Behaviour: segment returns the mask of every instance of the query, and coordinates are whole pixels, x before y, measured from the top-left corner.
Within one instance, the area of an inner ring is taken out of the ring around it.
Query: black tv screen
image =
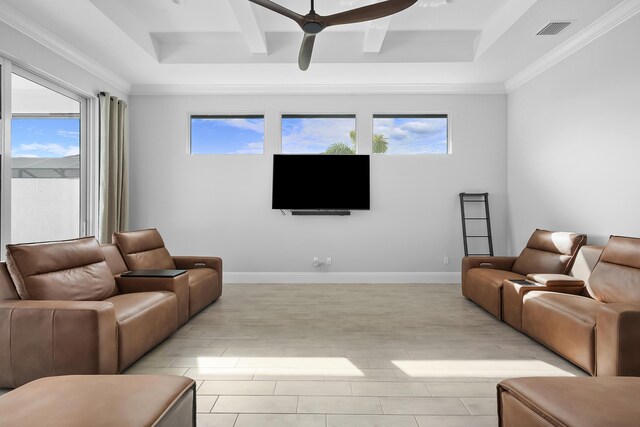
[[[273,173],[272,208],[288,210],[370,210],[370,155],[328,155],[320,154],[308,155],[286,154],[274,154]]]

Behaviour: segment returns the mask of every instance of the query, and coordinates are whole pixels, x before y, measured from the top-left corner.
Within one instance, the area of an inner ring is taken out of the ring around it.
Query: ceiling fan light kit
[[[338,13],[326,16],[318,15],[315,11],[315,1],[311,0],[311,9],[309,13],[303,16],[269,0],[248,0],[254,3],[280,14],[293,20],[299,25],[304,32],[304,36],[301,47],[298,59],[299,68],[304,71],[308,69],[311,58],[316,35],[329,26],[357,23],[373,20],[388,16],[399,12],[415,4],[419,0],[388,0]]]

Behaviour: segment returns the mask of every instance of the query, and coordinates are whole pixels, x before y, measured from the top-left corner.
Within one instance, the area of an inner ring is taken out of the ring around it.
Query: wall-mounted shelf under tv
[[[290,215],[299,216],[347,216],[351,215],[351,211],[347,210],[292,210]]]

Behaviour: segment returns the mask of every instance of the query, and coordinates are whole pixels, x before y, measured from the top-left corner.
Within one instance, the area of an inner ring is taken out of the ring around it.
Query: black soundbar
[[[292,215],[305,216],[347,216],[351,215],[351,212],[347,210],[292,210],[291,213]]]

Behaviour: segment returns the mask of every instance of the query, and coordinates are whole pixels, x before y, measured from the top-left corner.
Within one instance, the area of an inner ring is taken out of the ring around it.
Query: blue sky
[[[324,152],[331,145],[337,142],[351,145],[350,132],[356,128],[355,116],[350,118],[282,118],[282,153],[287,154],[315,154]]]
[[[264,150],[264,118],[217,118],[213,119],[203,118],[192,118],[191,139],[191,154],[262,154]]]
[[[79,154],[79,128],[80,122],[78,118],[13,118],[12,123],[12,157],[63,157]]]
[[[191,134],[192,154],[262,154],[264,150],[264,118],[193,118]],[[383,134],[389,141],[388,154],[444,154],[448,153],[447,134],[447,118],[437,118],[421,117],[401,118],[373,118],[374,134]],[[357,127],[355,117],[318,117],[314,118],[282,117],[282,154],[307,154],[322,153],[331,145],[337,142],[351,144],[349,133]]]
[[[447,139],[447,118],[373,118],[374,134],[382,134],[389,140],[388,154],[448,154]]]

